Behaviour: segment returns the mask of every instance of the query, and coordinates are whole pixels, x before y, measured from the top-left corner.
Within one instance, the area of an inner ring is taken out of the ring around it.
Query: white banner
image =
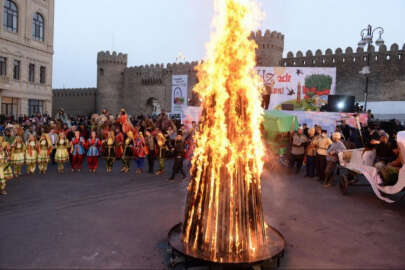
[[[183,123],[186,127],[187,128],[191,128],[192,124],[193,120],[194,121],[197,123],[199,122],[201,117],[202,109],[201,107],[197,107],[187,106],[188,107],[184,107],[182,113],[182,125]]]
[[[188,75],[173,75],[172,78],[172,112],[182,112],[183,108],[183,107],[187,107],[188,102],[187,98],[188,86]]]
[[[301,111],[319,111],[320,107],[327,104],[328,95],[335,95],[336,81],[336,68],[323,68],[301,67],[257,67],[258,75],[263,78],[264,84],[263,107],[267,110],[280,109],[291,109]]]

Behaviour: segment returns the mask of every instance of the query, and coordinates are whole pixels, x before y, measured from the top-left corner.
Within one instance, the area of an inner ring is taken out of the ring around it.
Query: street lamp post
[[[365,48],[363,47],[367,46],[366,50],[367,52],[367,66],[363,67],[363,68],[360,72],[360,74],[364,74],[366,77],[365,89],[364,94],[364,110],[367,111],[368,91],[369,80],[370,68],[370,62],[371,54],[369,49],[374,43],[374,35],[377,31],[379,33],[379,37],[375,42],[375,43],[378,47],[384,44],[384,40],[382,38],[383,33],[384,35],[384,30],[382,27],[378,27],[374,28],[370,25],[368,25],[368,27],[362,30],[360,34],[361,35],[361,39],[358,45],[361,48]]]

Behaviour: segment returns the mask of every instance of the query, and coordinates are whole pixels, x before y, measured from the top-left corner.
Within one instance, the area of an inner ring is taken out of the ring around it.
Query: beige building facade
[[[36,113],[52,112],[52,86],[54,43],[54,0],[0,0],[0,92],[1,114],[9,116],[30,115]]]

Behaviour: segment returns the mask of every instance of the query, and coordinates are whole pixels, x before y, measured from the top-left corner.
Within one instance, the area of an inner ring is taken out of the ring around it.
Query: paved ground
[[[180,177],[173,183],[167,182],[167,176],[159,177],[145,174],[141,176],[120,174],[118,166],[110,176],[103,172],[93,175],[84,172],[77,174],[67,173],[57,177],[54,166],[46,177],[25,177],[9,183],[9,195],[0,201],[0,268],[25,269],[87,268],[163,269],[167,269],[167,231],[182,219],[186,184]],[[263,181],[264,212],[270,223],[283,233],[288,243],[286,255],[282,262],[282,268],[299,269],[372,269],[405,269],[405,202],[396,206],[388,205],[378,200],[369,188],[353,189],[349,197],[342,197],[337,188],[326,189],[314,180],[293,175],[264,173]]]

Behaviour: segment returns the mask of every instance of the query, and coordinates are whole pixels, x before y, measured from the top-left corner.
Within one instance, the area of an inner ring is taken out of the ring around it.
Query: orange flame
[[[261,201],[260,178],[263,167],[264,148],[261,136],[261,126],[263,115],[261,100],[262,81],[255,71],[257,44],[249,38],[252,31],[258,27],[258,20],[262,17],[254,0],[215,0],[217,14],[214,21],[216,29],[207,48],[207,60],[197,67],[199,82],[194,89],[202,99],[201,131],[196,136],[196,145],[191,171],[192,179],[188,188],[188,194],[185,223],[183,229],[183,242],[192,249],[203,251],[210,250],[210,260],[217,261],[227,260],[232,256],[241,258],[243,252],[253,255],[265,243],[265,232]]]

